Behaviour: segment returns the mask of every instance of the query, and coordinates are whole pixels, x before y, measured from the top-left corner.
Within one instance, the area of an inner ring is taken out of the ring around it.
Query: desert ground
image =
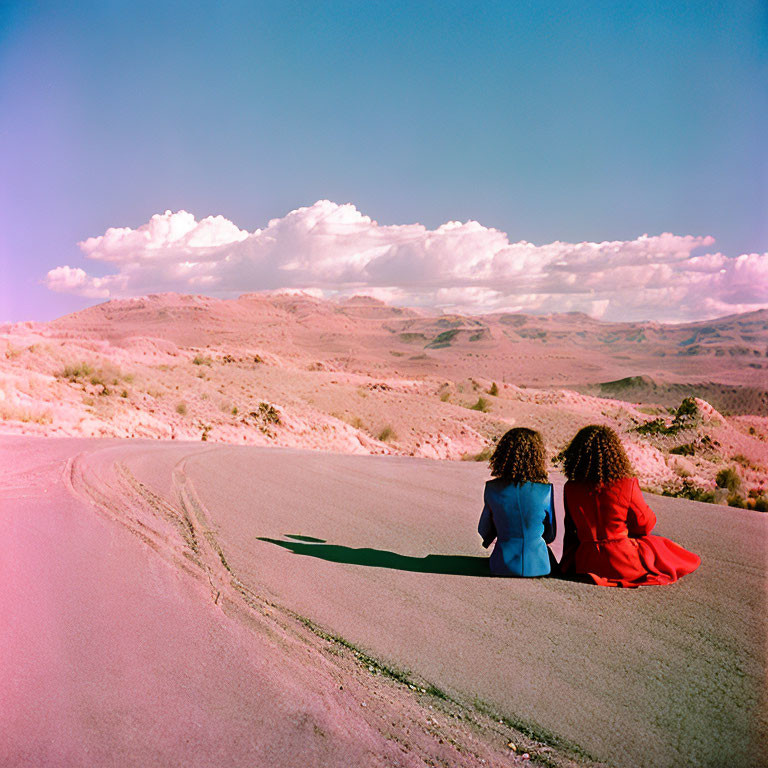
[[[702,567],[675,586],[616,591],[557,579],[512,580],[489,577],[475,530],[485,471],[477,462],[442,462],[398,456],[358,456],[283,448],[137,440],[55,439],[8,435],[0,440],[4,545],[0,561],[4,706],[0,712],[0,763],[7,765],[497,766],[530,762],[542,765],[765,766],[765,516],[753,511],[649,495],[659,519],[657,530],[702,555]]]
[[[0,325],[0,513],[3,523],[0,604],[3,705],[0,709],[0,765],[468,766],[534,763],[549,766],[765,766],[765,610],[768,453],[768,311],[691,324],[602,323],[582,315],[442,315],[387,305],[365,297],[333,303],[301,294],[251,294],[232,300],[165,294],[105,303],[52,322]],[[616,591],[557,579],[491,579],[476,529],[489,452],[511,425],[531,426],[543,432],[559,489],[558,455],[578,428],[597,421],[617,428],[659,521],[657,531],[701,555],[702,567],[673,586]]]
[[[581,425],[607,422],[621,433],[645,489],[684,497],[734,503],[768,509],[768,310],[690,324],[602,323],[580,314],[540,316],[500,314],[477,317],[443,315],[391,306],[364,296],[333,303],[302,294],[246,294],[235,300],[167,294],[107,302],[49,323],[19,323],[0,327],[0,433],[95,437],[139,437],[309,448],[350,453],[395,454],[438,459],[484,458],[500,435],[514,424],[541,429],[554,459]],[[724,468],[737,475],[724,487],[716,478]]]

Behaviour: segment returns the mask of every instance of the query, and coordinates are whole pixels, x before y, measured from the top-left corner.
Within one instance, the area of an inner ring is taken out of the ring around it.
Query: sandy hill
[[[510,425],[525,424],[543,430],[554,455],[585,422],[604,421],[622,430],[647,486],[688,492],[714,489],[714,475],[725,459],[735,463],[745,485],[758,490],[765,477],[765,450],[768,438],[768,310],[681,325],[602,322],[577,313],[536,316],[506,313],[466,316],[395,307],[365,296],[334,302],[302,294],[246,294],[234,300],[167,294],[107,302],[47,323],[21,323],[0,327],[0,429],[7,432],[197,439],[246,444],[280,444],[346,452],[391,453],[452,459],[483,454]],[[694,425],[674,422],[673,409],[689,396],[701,398],[701,414]]]

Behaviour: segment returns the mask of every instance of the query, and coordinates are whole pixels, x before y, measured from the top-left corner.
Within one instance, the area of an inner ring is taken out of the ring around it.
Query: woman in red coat
[[[561,572],[578,574],[599,585],[623,587],[668,584],[695,570],[700,563],[700,557],[666,538],[650,534],[656,522],[655,514],[644,501],[637,478],[632,475],[629,461],[617,434],[609,427],[593,425],[580,430],[565,451],[564,470],[568,480],[564,486],[565,534]]]

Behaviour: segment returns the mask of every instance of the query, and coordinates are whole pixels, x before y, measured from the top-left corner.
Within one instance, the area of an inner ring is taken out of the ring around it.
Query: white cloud
[[[98,298],[133,296],[165,291],[209,294],[228,297],[250,291],[284,289],[310,289],[316,294],[331,296],[366,293],[397,303],[476,313],[513,308],[536,312],[577,310],[608,319],[639,319],[682,320],[748,310],[768,306],[768,254],[746,254],[733,258],[715,252],[692,257],[692,251],[713,245],[712,237],[664,234],[623,241],[572,243],[556,242],[539,246],[524,241],[510,243],[506,234],[475,222],[449,222],[432,231],[419,224],[381,226],[350,204],[340,205],[325,200],[291,212],[250,233],[218,215],[198,221],[186,211],[158,213],[139,229],[111,228],[103,235],[79,243],[87,258],[112,265],[114,272],[101,278],[88,275],[83,269],[64,266],[49,271],[46,281],[50,289]]]

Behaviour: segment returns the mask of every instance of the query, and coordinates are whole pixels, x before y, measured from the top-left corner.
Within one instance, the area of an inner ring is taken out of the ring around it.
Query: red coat
[[[630,587],[671,583],[695,570],[701,562],[699,556],[663,537],[649,534],[656,522],[655,514],[644,501],[637,478],[627,477],[601,487],[579,482],[567,481],[564,488],[565,534],[561,571],[585,576],[596,584],[606,586]]]

